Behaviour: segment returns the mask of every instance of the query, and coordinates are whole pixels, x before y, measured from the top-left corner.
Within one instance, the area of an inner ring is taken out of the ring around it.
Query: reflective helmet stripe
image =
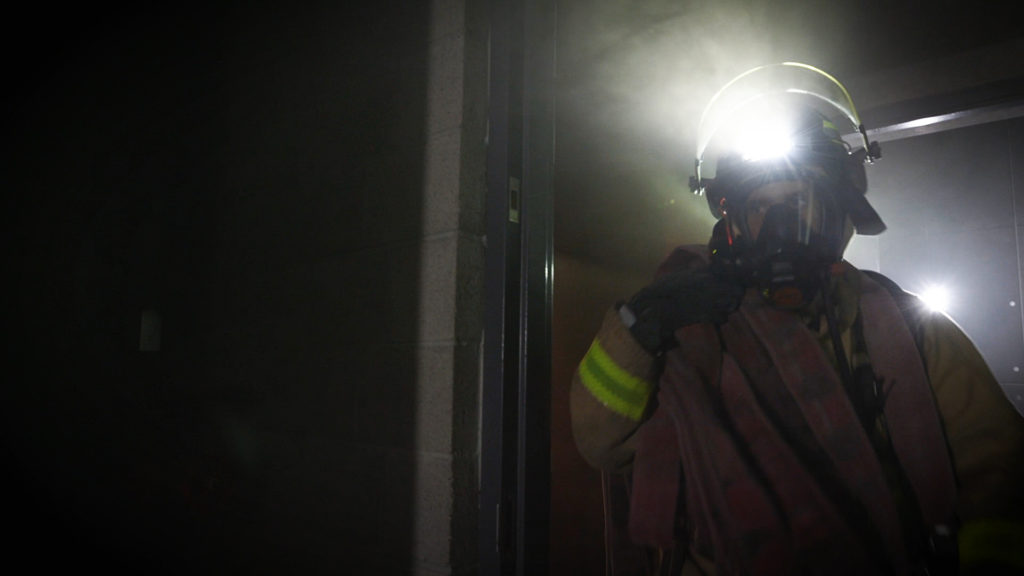
[[[651,384],[631,374],[616,364],[602,347],[599,341],[595,339],[579,368],[580,379],[589,392],[604,405],[615,412],[635,421],[640,421],[652,390]]]

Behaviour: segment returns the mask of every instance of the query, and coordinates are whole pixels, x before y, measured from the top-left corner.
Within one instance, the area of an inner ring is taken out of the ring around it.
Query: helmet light
[[[737,138],[734,147],[744,160],[752,162],[782,158],[789,154],[794,145],[791,135],[792,129],[781,122],[774,119],[761,119],[763,120],[747,127]]]
[[[787,136],[791,135],[790,127],[772,120],[780,110],[799,102],[820,108],[826,117],[845,118],[860,135],[866,152],[865,161],[870,162],[878,155],[876,148],[869,145],[863,126],[851,99],[844,86],[827,73],[810,65],[794,62],[782,63],[757,67],[737,76],[716,93],[703,111],[697,130],[697,146],[695,160],[695,175],[691,180],[691,189],[698,194],[705,194],[706,185],[710,183],[705,165],[705,154],[709,147],[720,149],[713,156],[721,155],[721,150],[733,149],[755,160],[783,156],[787,150]],[[750,144],[740,144],[732,137],[738,127],[753,137]]]

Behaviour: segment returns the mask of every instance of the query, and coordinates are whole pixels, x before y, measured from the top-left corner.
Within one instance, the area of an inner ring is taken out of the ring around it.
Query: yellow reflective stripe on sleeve
[[[982,565],[986,566],[994,565],[1013,567],[1024,571],[1024,523],[1002,520],[979,520],[966,523],[958,532],[958,546],[962,566]]]
[[[635,421],[641,419],[652,389],[649,383],[631,374],[617,365],[601,346],[596,338],[580,365],[579,372],[582,383],[600,402],[612,410]]]

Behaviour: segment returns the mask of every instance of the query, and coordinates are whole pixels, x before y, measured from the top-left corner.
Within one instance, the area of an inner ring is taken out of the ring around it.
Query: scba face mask
[[[754,285],[767,300],[778,307],[791,308],[802,306],[813,298],[822,281],[821,274],[829,269],[830,265],[840,260],[846,239],[845,216],[830,188],[829,178],[812,170],[801,171],[779,170],[774,180],[770,174],[758,176],[752,189],[741,195],[745,198],[730,209],[727,202],[725,221],[732,236],[731,254],[735,255],[734,262],[749,285]]]

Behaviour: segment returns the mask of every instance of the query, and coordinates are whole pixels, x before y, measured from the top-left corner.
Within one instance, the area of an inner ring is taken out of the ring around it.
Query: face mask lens
[[[772,182],[753,191],[745,203],[746,223],[751,239],[756,242],[764,232],[778,240],[806,244],[810,243],[814,234],[823,232],[822,226],[824,222],[820,210],[821,203],[817,201],[812,187],[809,182],[795,181]]]

